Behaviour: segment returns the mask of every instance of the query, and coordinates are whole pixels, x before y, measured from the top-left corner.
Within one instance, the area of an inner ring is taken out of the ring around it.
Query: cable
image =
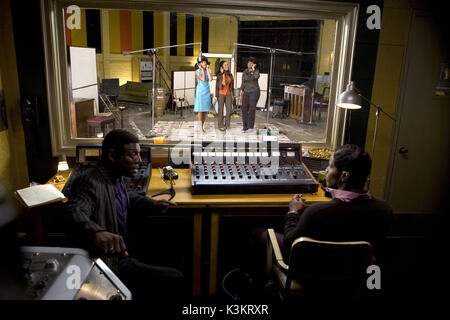
[[[225,286],[225,282],[227,278],[230,274],[234,272],[242,270],[239,267],[228,272],[224,277],[222,281],[222,287],[225,293],[231,297],[232,299],[236,301],[239,300],[239,296],[237,294],[233,296],[231,293],[226,290]],[[249,275],[247,273],[243,272],[249,279],[249,280],[251,284],[251,279]]]

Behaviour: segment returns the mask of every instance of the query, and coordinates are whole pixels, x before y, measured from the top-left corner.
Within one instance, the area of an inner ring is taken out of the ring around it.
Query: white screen
[[[95,48],[90,48],[70,47],[70,60],[71,72],[72,90],[76,89],[97,84],[96,54]]]

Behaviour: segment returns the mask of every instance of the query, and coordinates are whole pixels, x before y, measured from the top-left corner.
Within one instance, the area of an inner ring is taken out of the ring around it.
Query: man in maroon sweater
[[[314,204],[305,209],[304,201],[299,193],[295,195],[289,204],[289,211],[285,216],[284,237],[281,246],[284,250],[286,260],[292,244],[295,239],[301,236],[309,237],[317,240],[332,241],[369,241],[376,248],[379,241],[387,235],[392,217],[392,210],[388,203],[383,200],[372,197],[368,190],[364,189],[371,167],[371,160],[368,154],[356,145],[344,145],[336,149],[330,160],[326,172],[326,180],[327,186],[333,198],[330,202]]]
[[[372,197],[368,190],[364,189],[371,167],[371,160],[368,154],[356,145],[344,145],[336,149],[330,160],[327,169],[326,182],[333,199],[328,202],[314,204],[306,208],[301,194],[295,194],[289,204],[289,212],[285,215],[284,234],[276,232],[276,237],[283,255],[284,261],[289,264],[289,255],[291,246],[295,239],[302,236],[324,241],[369,241],[374,247],[375,254],[377,254],[377,243],[387,235],[392,218],[392,210],[388,203],[383,200]],[[263,286],[265,281],[265,270],[260,267],[265,265],[266,245],[267,233],[261,228],[256,228],[251,232],[250,241],[250,249],[244,270],[248,270],[255,286]]]

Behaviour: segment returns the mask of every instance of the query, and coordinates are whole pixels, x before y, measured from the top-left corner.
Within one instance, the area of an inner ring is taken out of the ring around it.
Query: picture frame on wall
[[[450,63],[441,63],[440,68],[440,72],[438,84],[436,88],[435,94],[439,96],[449,96],[450,94]]]

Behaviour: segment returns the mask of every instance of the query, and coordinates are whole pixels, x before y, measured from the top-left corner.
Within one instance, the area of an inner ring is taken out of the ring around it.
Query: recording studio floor
[[[168,112],[162,116],[154,118],[155,125],[152,132],[159,136],[163,136],[169,141],[189,141],[194,139],[198,139],[210,141],[231,140],[238,141],[244,139],[247,141],[262,141],[262,136],[257,135],[257,131],[265,127],[279,130],[278,141],[283,142],[293,141],[297,142],[320,143],[325,140],[326,130],[326,112],[322,110],[322,116],[320,121],[316,121],[311,125],[299,123],[296,119],[288,118],[282,119],[269,116],[269,123],[267,126],[267,113],[257,109],[254,132],[242,133],[242,117],[239,115],[232,115],[231,122],[231,128],[224,132],[218,130],[217,119],[215,112],[209,113],[206,120],[206,134],[195,130],[194,126],[196,121],[195,114],[191,109],[183,109],[183,116],[178,112],[175,114]],[[143,140],[151,131],[152,116],[147,107],[139,106],[129,106],[124,112],[124,127],[134,132]]]

